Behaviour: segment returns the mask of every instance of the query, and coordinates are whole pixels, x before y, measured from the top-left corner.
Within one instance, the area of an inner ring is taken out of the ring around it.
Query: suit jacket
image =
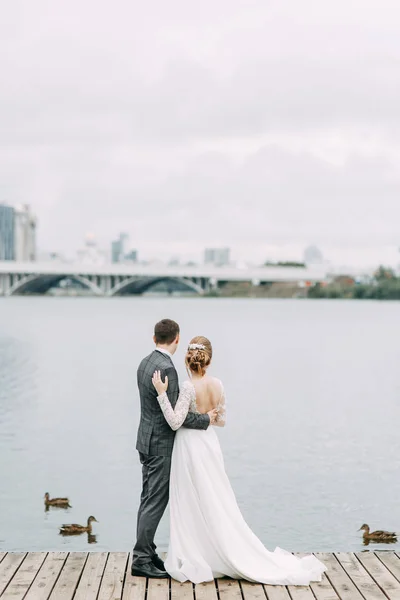
[[[173,447],[175,433],[170,427],[165,419],[157,399],[157,392],[152,383],[153,372],[160,369],[163,382],[168,375],[168,388],[167,392],[170,403],[174,408],[179,396],[179,385],[178,376],[174,364],[169,356],[155,349],[151,354],[142,360],[137,371],[137,379],[140,397],[141,409],[141,416],[138,431],[136,449],[141,453],[152,456],[171,456]],[[183,426],[195,429],[207,429],[210,423],[209,416],[195,413],[188,413]]]

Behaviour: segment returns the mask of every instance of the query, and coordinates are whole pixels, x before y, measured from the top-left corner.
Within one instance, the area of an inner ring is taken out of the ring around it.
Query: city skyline
[[[25,256],[37,257],[42,260],[59,259],[71,262],[100,262],[107,263],[112,262],[129,261],[146,263],[157,262],[163,262],[167,264],[183,264],[192,263],[201,264],[209,262],[217,264],[234,264],[241,267],[261,265],[267,262],[294,261],[316,264],[321,261],[336,268],[351,268],[370,269],[382,264],[399,269],[400,259],[397,248],[388,248],[385,256],[381,255],[381,261],[376,254],[371,254],[369,263],[367,260],[351,263],[345,260],[341,262],[332,261],[322,249],[313,244],[297,249],[288,245],[271,247],[263,246],[269,254],[263,254],[263,249],[259,249],[259,260],[255,259],[254,247],[249,254],[244,253],[239,254],[237,246],[229,247],[221,245],[215,245],[211,248],[201,247],[188,253],[183,245],[181,254],[172,251],[169,244],[159,246],[159,254],[155,253],[153,246],[148,253],[135,246],[128,232],[120,233],[114,237],[110,235],[103,241],[98,239],[94,232],[87,232],[81,240],[78,247],[69,251],[63,252],[58,249],[43,249],[36,239],[37,217],[34,210],[28,205],[14,205],[0,202],[0,206],[13,211],[20,221],[16,220],[16,224],[21,223],[15,230],[15,241],[19,239],[19,248],[16,255],[20,257]],[[21,232],[30,230],[30,222],[34,227],[34,237],[21,238]],[[21,245],[21,239],[27,239],[23,243],[33,244],[32,251],[25,251]],[[310,257],[320,255],[320,259],[312,261]],[[116,247],[119,257],[118,261],[114,255]],[[21,226],[25,220],[29,228]]]
[[[244,248],[234,243],[230,246],[219,243],[210,246],[220,250],[229,249],[231,263],[242,265],[248,264],[253,265],[261,265],[268,261],[274,262],[285,261],[304,261],[306,252],[311,247],[316,247],[322,254],[325,261],[337,267],[365,268],[370,269],[380,264],[399,268],[400,260],[399,248],[395,246],[382,247],[381,252],[373,248],[369,248],[367,252],[363,251],[359,261],[353,255],[353,262],[349,258],[349,253],[345,245],[336,255],[337,260],[332,259],[325,247],[320,247],[313,243],[309,243],[304,246],[291,244],[279,245],[255,244],[250,248],[248,243]],[[129,242],[127,246],[128,252],[137,252],[137,260],[146,262],[161,261],[167,263],[171,261],[204,263],[206,247],[198,243],[195,248],[184,243],[178,244],[169,242],[161,243],[153,243],[140,245],[135,243],[135,239],[127,233],[127,238]],[[78,246],[82,247],[82,242],[88,236],[94,238],[99,248],[105,253],[110,255],[110,261],[112,261],[112,253],[111,246],[119,236],[120,232],[99,238],[94,231],[89,231],[82,237]],[[70,247],[69,251],[59,252],[69,260],[73,260],[77,255],[77,249]],[[39,251],[48,253],[50,251],[41,249],[39,243]]]

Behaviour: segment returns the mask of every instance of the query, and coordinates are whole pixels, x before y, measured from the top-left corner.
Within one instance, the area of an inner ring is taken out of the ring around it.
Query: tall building
[[[136,263],[138,259],[138,254],[137,250],[131,250],[125,255],[124,260],[127,261],[134,262]]]
[[[0,204],[0,260],[15,260],[15,212],[13,207],[4,204]]]
[[[324,261],[323,255],[321,251],[317,246],[311,245],[306,248],[304,252],[304,263],[307,265],[315,265],[322,264]]]
[[[36,218],[32,213],[29,205],[21,205],[14,207],[2,204],[0,207],[0,260],[13,260],[27,262],[36,260]]]
[[[204,264],[211,264],[215,266],[224,266],[230,264],[230,248],[206,248],[204,255]]]
[[[131,249],[128,253],[126,246],[127,242],[129,238],[128,234],[124,233],[120,233],[119,238],[111,243],[111,259],[113,263],[125,262],[126,261],[133,262],[137,262],[138,258],[137,250]]]
[[[19,205],[14,210],[14,219],[15,231],[14,248],[15,260],[26,262],[36,260],[36,218],[32,213],[29,205]]]
[[[126,243],[130,237],[125,233],[120,233],[119,238],[111,243],[111,259],[113,263],[117,263],[122,261],[125,257],[126,253]]]

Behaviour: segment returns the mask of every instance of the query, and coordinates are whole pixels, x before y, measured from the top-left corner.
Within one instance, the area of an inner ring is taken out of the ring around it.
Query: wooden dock
[[[310,587],[270,586],[226,579],[194,586],[190,583],[181,584],[172,580],[150,580],[130,576],[130,555],[126,553],[66,553],[62,552],[14,553],[0,552],[0,600],[185,600],[338,600],[400,600],[400,553],[390,552],[367,552],[356,553],[315,553],[327,566],[328,570],[321,583],[313,583]]]

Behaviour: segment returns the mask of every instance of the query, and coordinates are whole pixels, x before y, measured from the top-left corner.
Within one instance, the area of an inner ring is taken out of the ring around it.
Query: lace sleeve
[[[224,427],[226,422],[226,401],[224,388],[222,382],[220,382],[221,384],[221,398],[218,407],[218,413],[216,421],[215,420],[215,425],[220,427]]]
[[[188,413],[190,404],[193,398],[194,392],[193,388],[189,382],[185,382],[182,387],[180,394],[174,409],[172,408],[166,392],[157,397],[160,406],[165,418],[169,425],[174,431],[181,427],[181,426],[185,420]]]

